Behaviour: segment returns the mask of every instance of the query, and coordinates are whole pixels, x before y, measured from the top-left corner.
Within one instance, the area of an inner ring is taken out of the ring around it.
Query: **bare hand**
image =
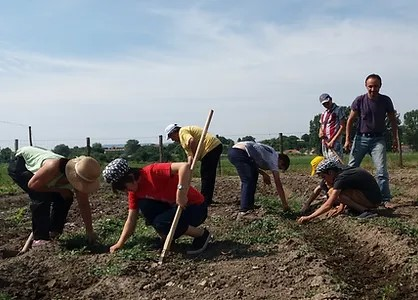
[[[188,199],[187,200],[187,196],[184,192],[180,192],[177,199],[176,200],[177,205],[184,209],[187,205]]]
[[[346,141],[344,145],[344,150],[348,153],[351,149],[352,143],[350,141]]]
[[[326,142],[326,145],[328,149],[332,149],[334,146],[334,142],[332,141],[328,142]]]
[[[121,247],[118,243],[116,244],[112,246],[111,246],[109,251],[110,253],[114,253],[115,252],[121,248],[122,248],[122,245]]]
[[[263,173],[263,180],[264,184],[269,185],[271,185],[271,179],[269,175],[267,174],[264,175]]]
[[[310,221],[308,217],[309,216],[303,216],[297,219],[297,223],[301,224],[306,223]]]
[[[398,152],[399,148],[398,150],[398,142],[396,138],[393,142],[392,147],[392,151],[394,152]]]

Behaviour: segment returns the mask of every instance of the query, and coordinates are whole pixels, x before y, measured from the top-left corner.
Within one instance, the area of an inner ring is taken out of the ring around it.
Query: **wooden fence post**
[[[159,135],[159,161],[162,162],[163,162],[163,136],[161,135]]]
[[[90,137],[87,137],[86,139],[87,155],[88,156],[90,156],[91,152],[90,139]]]
[[[283,133],[279,133],[279,137],[280,149],[280,153],[283,154]]]
[[[32,133],[31,126],[29,126],[29,142],[30,146],[33,146],[32,139]]]

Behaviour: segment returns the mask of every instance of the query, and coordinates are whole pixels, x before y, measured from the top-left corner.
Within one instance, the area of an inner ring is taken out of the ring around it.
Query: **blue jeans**
[[[368,137],[356,135],[354,139],[353,145],[351,150],[350,157],[348,165],[351,166],[359,167],[365,155],[368,154],[371,156],[373,162],[376,169],[376,179],[382,194],[383,200],[385,202],[390,201],[391,197],[389,186],[389,177],[387,169],[386,140],[384,136],[376,137]]]
[[[254,208],[255,195],[258,178],[258,168],[254,160],[250,157],[248,155],[246,151],[241,149],[231,148],[228,151],[228,159],[236,168],[241,181],[241,192],[240,211],[246,211]]]

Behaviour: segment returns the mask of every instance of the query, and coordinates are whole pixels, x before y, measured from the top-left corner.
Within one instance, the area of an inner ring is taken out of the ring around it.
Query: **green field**
[[[290,156],[291,163],[288,172],[295,172],[310,175],[310,161],[314,156],[301,155],[299,156]],[[14,194],[20,192],[20,189],[15,185],[7,174],[7,164],[0,164],[0,194]],[[220,176],[233,176],[237,175],[235,168],[227,159],[226,154],[221,157],[219,172]],[[418,151],[413,153],[404,153],[402,156],[402,163],[405,168],[418,168]],[[388,156],[388,162],[389,170],[391,169],[400,168],[400,159],[399,154],[389,153]],[[373,165],[369,156],[366,156],[361,166],[373,172]],[[199,177],[199,168],[200,164],[197,164],[194,173],[194,177]],[[146,165],[146,163],[130,163],[131,166],[136,166],[138,167]],[[344,158],[344,162],[348,163],[348,154]]]

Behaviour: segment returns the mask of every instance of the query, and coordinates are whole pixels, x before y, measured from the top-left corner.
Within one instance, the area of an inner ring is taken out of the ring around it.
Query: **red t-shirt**
[[[138,188],[136,192],[128,192],[128,197],[129,209],[138,209],[138,202],[142,199],[154,199],[157,201],[166,202],[172,204],[176,204],[176,197],[178,182],[178,174],[172,175],[171,172],[171,163],[155,163],[140,169],[140,175],[138,183]],[[193,187],[190,187],[187,195],[189,204],[202,204],[204,200],[203,195]]]

